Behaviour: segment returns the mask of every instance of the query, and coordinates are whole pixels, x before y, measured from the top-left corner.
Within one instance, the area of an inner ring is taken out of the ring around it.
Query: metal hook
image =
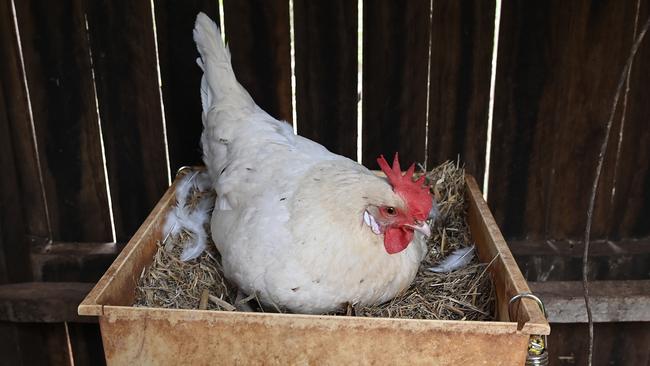
[[[544,317],[548,317],[545,307],[542,300],[537,296],[533,294],[528,292],[523,292],[525,293],[520,293],[515,295],[509,300],[508,309],[508,314],[510,319],[513,319],[513,311],[514,303],[519,300],[523,298],[528,298],[534,300],[538,305],[540,309],[543,313]]]
[[[182,166],[177,170],[176,175],[177,178],[179,175],[187,173],[184,171],[190,171],[194,169],[190,166]]]
[[[538,365],[543,366],[549,364],[547,345],[548,347],[547,336],[531,335],[530,337],[527,356],[526,365]],[[526,292],[514,295],[509,301],[508,306],[508,314],[510,319],[513,320],[513,314],[514,304],[521,299],[526,298],[534,300],[537,304],[542,312],[545,318],[548,318],[545,306],[542,300],[537,296],[531,293]]]

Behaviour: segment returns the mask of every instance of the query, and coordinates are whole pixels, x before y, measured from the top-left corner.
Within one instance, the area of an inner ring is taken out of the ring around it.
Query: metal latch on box
[[[545,366],[549,365],[548,346],[546,335],[531,335],[529,341],[527,356],[525,366]],[[528,298],[535,301],[546,318],[548,318],[545,307],[541,299],[532,293],[519,293],[511,298],[508,305],[509,318],[513,319],[513,309],[516,302],[523,298]]]

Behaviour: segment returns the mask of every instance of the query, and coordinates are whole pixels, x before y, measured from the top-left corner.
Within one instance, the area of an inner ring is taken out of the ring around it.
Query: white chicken
[[[218,196],[211,221],[212,238],[220,252],[225,276],[247,294],[255,293],[263,303],[300,313],[323,313],[337,310],[346,303],[368,305],[386,302],[410,285],[426,252],[425,238],[431,234],[427,220],[435,210],[432,196],[424,185],[424,178],[413,181],[414,165],[402,176],[396,153],[392,168],[381,156],[378,161],[387,178],[382,178],[358,163],[329,151],[317,143],[294,134],[290,125],[275,119],[260,108],[236,79],[231,65],[229,52],[221,40],[217,26],[204,14],[200,12],[195,23],[194,38],[201,56],[197,61],[204,73],[201,84],[203,132],[202,141],[204,159]]]

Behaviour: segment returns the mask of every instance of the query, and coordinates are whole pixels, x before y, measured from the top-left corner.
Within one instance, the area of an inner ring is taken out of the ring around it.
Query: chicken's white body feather
[[[256,105],[234,76],[228,52],[222,42],[216,25],[204,14],[198,14],[194,35],[201,57],[199,64],[204,71],[202,90],[204,132],[202,138],[204,158],[218,196],[211,222],[212,237],[221,255],[225,276],[248,294],[256,293],[263,302],[301,313],[321,313],[335,310],[345,303],[375,304],[387,301],[409,286],[426,251],[425,239],[417,232],[413,241],[404,251],[389,255],[384,248],[383,235],[376,235],[364,221],[364,210],[370,203],[379,201],[399,207],[405,205],[385,179],[378,177],[366,168],[349,159],[332,153],[319,144],[294,134],[290,125],[273,118]]]

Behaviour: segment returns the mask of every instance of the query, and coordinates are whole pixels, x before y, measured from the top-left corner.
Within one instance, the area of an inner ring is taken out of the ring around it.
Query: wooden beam
[[[78,316],[77,307],[94,285],[94,283],[62,282],[26,282],[12,284],[0,285],[0,321],[40,323],[75,322],[95,322],[95,318]]]
[[[123,247],[121,243],[87,243],[65,242],[52,242],[46,239],[38,238],[31,238],[31,260],[33,276],[35,281],[58,282],[94,282],[98,281]]]
[[[521,270],[528,281],[580,281],[582,277],[582,255],[584,247],[581,242],[566,240],[558,241],[546,240],[516,241],[510,240],[509,246]],[[603,240],[592,242],[590,249],[589,272],[591,280],[614,280],[618,281],[643,280],[650,278],[650,267],[646,264],[650,262],[650,239],[633,240],[607,241]]]
[[[590,283],[590,305],[593,314],[594,322],[636,322],[641,321],[646,322],[650,321],[650,280],[642,280],[640,281],[595,281]],[[542,299],[545,304],[548,313],[549,323],[582,323],[587,322],[586,311],[583,296],[582,282],[576,281],[552,281],[550,282],[530,282],[529,285],[532,291]]]
[[[508,240],[509,246],[514,255],[532,255],[543,256],[548,255],[582,257],[584,248],[583,241],[567,240]],[[650,254],[650,238],[642,239],[630,239],[617,241],[605,240],[596,240],[591,242],[590,247],[590,256],[608,256]]]

